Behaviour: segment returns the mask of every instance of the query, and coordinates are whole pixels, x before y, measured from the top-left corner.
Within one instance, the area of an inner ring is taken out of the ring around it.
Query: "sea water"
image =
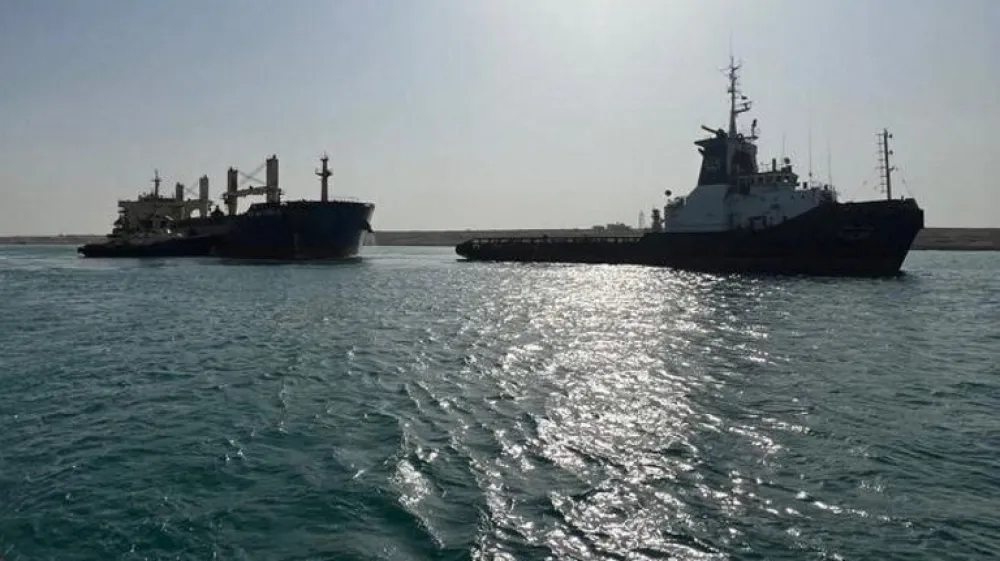
[[[0,248],[0,555],[4,560],[147,559],[581,559],[891,559],[995,559],[1000,542],[1000,253],[912,252],[901,278],[876,280],[713,276],[634,266],[460,263],[450,248],[366,248],[362,261],[342,264],[251,265],[204,259],[92,260],[77,258],[72,247],[8,246]]]

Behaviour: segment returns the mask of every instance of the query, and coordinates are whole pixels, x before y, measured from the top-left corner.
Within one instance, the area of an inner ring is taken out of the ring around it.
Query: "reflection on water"
[[[515,554],[526,546],[541,548],[572,559],[609,554],[697,559],[717,556],[739,532],[734,527],[724,540],[710,539],[717,523],[705,524],[703,508],[711,504],[718,513],[735,517],[748,499],[745,480],[736,473],[719,476],[699,470],[707,444],[728,428],[703,405],[742,362],[756,365],[767,356],[753,344],[766,335],[758,325],[739,319],[729,307],[742,309],[756,297],[752,286],[734,286],[727,280],[686,274],[666,276],[654,269],[634,267],[552,267],[522,272],[527,281],[499,283],[494,290],[482,294],[483,312],[469,321],[478,336],[470,344],[503,348],[498,361],[469,367],[464,374],[480,377],[495,385],[505,401],[520,405],[494,408],[490,417],[499,425],[491,428],[499,453],[471,442],[468,449],[486,492],[492,532],[481,540],[480,550],[487,555]],[[744,302],[715,301],[719,294],[728,292]],[[743,435],[757,445],[761,439],[752,426]],[[762,459],[776,450],[765,445],[758,453]]]

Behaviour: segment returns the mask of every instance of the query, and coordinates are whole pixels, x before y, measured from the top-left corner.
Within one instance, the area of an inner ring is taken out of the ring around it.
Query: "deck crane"
[[[237,212],[239,198],[255,195],[264,195],[267,203],[279,203],[282,192],[278,186],[278,159],[274,154],[250,173],[244,173],[231,166],[227,173],[227,190],[223,193],[222,198],[227,208],[227,214],[234,216]],[[253,177],[258,173],[266,167],[266,179],[262,185],[241,188],[241,186],[253,181],[260,183],[260,179]],[[239,175],[243,177],[242,183],[239,179]]]

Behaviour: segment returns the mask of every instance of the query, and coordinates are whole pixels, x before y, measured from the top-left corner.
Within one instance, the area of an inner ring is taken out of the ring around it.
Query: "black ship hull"
[[[178,257],[194,257],[211,255],[213,247],[218,240],[218,236],[212,235],[177,237],[156,240],[129,241],[125,240],[114,240],[106,242],[87,244],[79,247],[77,251],[84,257],[107,258]]]
[[[358,255],[364,234],[371,231],[370,222],[374,209],[373,204],[349,201],[293,201],[282,203],[262,203],[253,205],[245,214],[236,217],[230,228],[215,246],[213,254],[223,258],[277,261],[330,259],[335,260],[349,259]]]
[[[469,260],[492,261],[633,264],[670,267],[685,270],[715,273],[750,273],[837,276],[897,276],[916,235],[924,226],[923,212],[912,199],[826,204],[778,225],[763,229],[702,233],[650,232],[640,237],[512,238],[469,240],[458,245],[455,252]]]

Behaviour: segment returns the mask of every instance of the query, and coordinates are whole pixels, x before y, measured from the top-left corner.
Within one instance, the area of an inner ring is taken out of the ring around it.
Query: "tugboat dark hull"
[[[267,203],[255,204],[244,214],[237,217],[230,228],[215,247],[214,254],[220,257],[234,259],[279,260],[346,259],[357,256],[365,233],[371,231],[370,220],[374,211],[374,204],[349,201],[292,201],[283,203]]]
[[[912,199],[826,204],[776,226],[758,230],[700,233],[651,232],[639,237],[611,238],[514,238],[469,240],[458,245],[455,252],[469,260],[504,261],[638,264],[714,273],[750,273],[837,276],[897,276],[914,239],[924,224],[923,212]]]
[[[218,236],[211,235],[172,238],[156,241],[112,241],[88,244],[79,247],[77,251],[84,257],[109,258],[177,257],[194,257],[211,255],[213,247],[218,240]]]

